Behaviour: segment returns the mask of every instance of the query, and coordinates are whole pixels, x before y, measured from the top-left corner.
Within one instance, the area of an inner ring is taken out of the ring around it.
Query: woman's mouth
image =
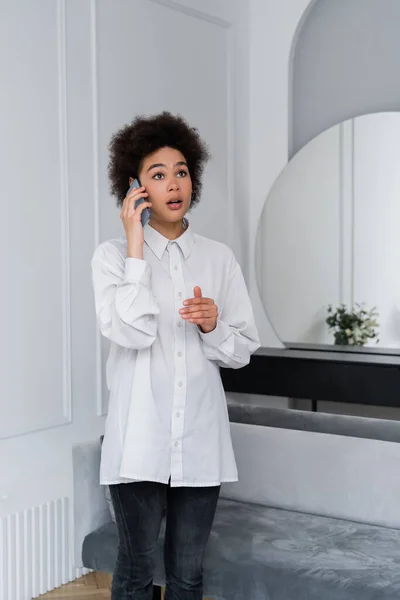
[[[177,210],[181,208],[183,204],[182,200],[176,199],[177,200],[172,200],[167,203],[168,208],[171,210]]]

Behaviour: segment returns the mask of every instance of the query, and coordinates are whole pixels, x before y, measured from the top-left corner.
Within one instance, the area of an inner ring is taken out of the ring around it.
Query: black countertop
[[[385,350],[356,349],[350,348],[344,351],[335,350],[335,346],[321,346],[321,348],[305,347],[297,346],[299,347],[275,348],[271,348],[263,347],[257,350],[253,356],[259,356],[285,358],[291,358],[305,360],[316,360],[346,363],[358,363],[379,365],[400,366],[400,354],[396,352],[389,352]]]
[[[380,406],[400,407],[400,355],[369,351],[336,351],[333,346],[328,349],[292,348],[270,348],[262,347],[251,358],[249,365],[240,369],[220,369],[224,387],[227,392],[235,392],[279,396],[289,398],[309,399],[313,401],[328,401]]]

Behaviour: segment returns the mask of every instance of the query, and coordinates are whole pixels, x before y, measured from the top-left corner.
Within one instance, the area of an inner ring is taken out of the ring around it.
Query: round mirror
[[[276,181],[265,203],[257,234],[257,276],[259,289],[266,312],[278,336],[285,345],[332,344],[400,348],[400,113],[380,113],[358,117],[342,123],[319,135],[293,157]]]

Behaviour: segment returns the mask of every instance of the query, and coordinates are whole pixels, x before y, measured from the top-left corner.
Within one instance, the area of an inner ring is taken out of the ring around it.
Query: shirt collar
[[[160,261],[169,243],[175,242],[180,248],[186,261],[193,246],[195,239],[192,228],[186,218],[184,221],[186,228],[183,234],[175,240],[169,240],[148,224],[146,226],[144,230],[144,236],[145,242],[150,248]]]

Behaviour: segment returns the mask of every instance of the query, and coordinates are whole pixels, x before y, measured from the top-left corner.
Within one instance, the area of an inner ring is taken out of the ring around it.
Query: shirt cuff
[[[217,320],[217,324],[215,329],[208,333],[203,333],[199,328],[199,333],[203,341],[208,345],[217,348],[230,336],[231,332],[229,326],[221,321],[222,320]]]
[[[146,284],[146,281],[142,281],[146,272],[147,266],[148,266],[146,261],[142,259],[134,258],[126,258],[125,263],[124,281],[128,283],[136,283],[141,282]]]

